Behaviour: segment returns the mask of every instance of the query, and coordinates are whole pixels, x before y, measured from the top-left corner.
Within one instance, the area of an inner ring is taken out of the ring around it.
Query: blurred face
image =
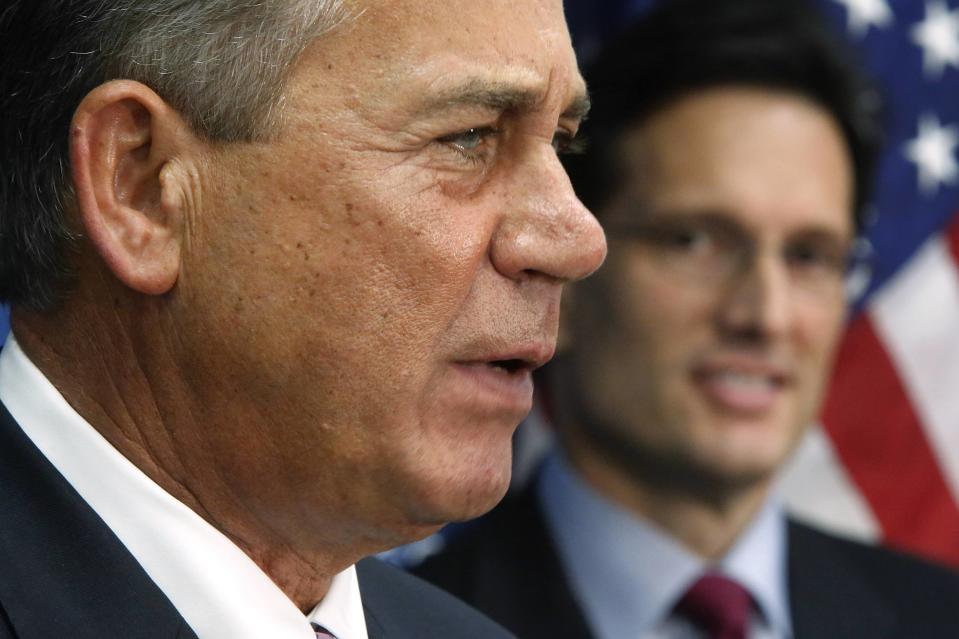
[[[719,88],[690,95],[672,104],[626,135],[622,147],[627,181],[599,216],[609,237],[609,259],[596,276],[573,291],[571,367],[562,369],[576,403],[571,409],[581,445],[570,451],[574,458],[613,459],[616,472],[647,484],[649,488],[690,482],[694,490],[764,483],[781,464],[816,411],[844,314],[843,273],[852,237],[852,166],[836,123],[820,108],[791,94],[743,88]]]
[[[554,352],[561,287],[597,269],[606,251],[601,228],[575,197],[557,156],[577,130],[585,108],[585,88],[576,68],[559,0],[469,2],[465,0],[386,0],[364,3],[364,13],[313,44],[291,75],[278,135],[268,143],[215,148],[202,179],[189,253],[178,285],[179,323],[188,325],[180,353],[200,403],[237,416],[201,442],[241,503],[284,533],[338,529],[352,536],[426,527],[483,513],[503,495],[509,479],[511,434],[532,403],[530,372]]]

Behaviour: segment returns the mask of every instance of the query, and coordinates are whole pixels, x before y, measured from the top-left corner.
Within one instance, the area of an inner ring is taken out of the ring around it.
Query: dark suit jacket
[[[59,637],[74,639],[196,639],[196,635],[109,528],[43,456],[0,403],[0,639],[48,639]],[[369,558],[356,564],[370,639],[505,639],[509,634],[465,605],[424,582],[376,560]]]
[[[891,551],[842,540],[790,520],[788,528],[788,580],[793,630],[798,639],[931,639],[959,637],[959,576],[942,568]],[[428,559],[413,571],[478,608],[523,639],[589,639],[593,636],[572,591],[531,489],[513,501],[507,501],[458,538],[441,554]]]

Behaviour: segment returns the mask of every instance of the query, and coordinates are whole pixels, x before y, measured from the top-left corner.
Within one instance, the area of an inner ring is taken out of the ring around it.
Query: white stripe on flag
[[[778,480],[778,489],[789,511],[804,520],[831,531],[868,542],[878,541],[880,528],[864,498],[852,482],[835,454],[831,441],[819,425],[813,425],[809,430],[794,456],[784,468]]]
[[[937,458],[944,477],[954,497],[959,496],[959,338],[959,278],[949,247],[942,236],[933,236],[920,250],[872,300],[869,311],[876,331],[892,360]],[[849,401],[868,401],[868,398],[854,398]]]

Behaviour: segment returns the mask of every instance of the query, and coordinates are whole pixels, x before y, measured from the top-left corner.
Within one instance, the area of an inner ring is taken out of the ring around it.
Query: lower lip
[[[522,413],[521,418],[531,409],[534,386],[531,373],[528,369],[511,372],[482,363],[456,363],[453,367],[460,378],[466,381],[471,401],[485,407],[513,412]]]
[[[774,385],[765,385],[745,386],[727,381],[718,376],[706,375],[696,375],[694,379],[695,384],[711,403],[722,410],[742,416],[761,416],[771,411],[775,406],[783,391],[781,387]]]

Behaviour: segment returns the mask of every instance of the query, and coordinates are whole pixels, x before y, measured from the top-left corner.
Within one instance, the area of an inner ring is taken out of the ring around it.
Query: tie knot
[[[676,613],[685,617],[706,631],[710,639],[745,639],[752,603],[752,599],[748,591],[735,581],[717,574],[706,574],[692,585],[676,606]]]

